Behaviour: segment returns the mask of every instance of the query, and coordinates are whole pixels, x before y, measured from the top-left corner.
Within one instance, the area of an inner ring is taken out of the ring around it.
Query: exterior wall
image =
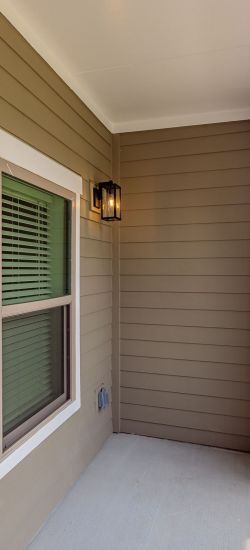
[[[245,450],[250,449],[250,210],[250,121],[121,134],[121,177],[123,188],[123,219],[121,230],[121,431]]]
[[[99,222],[99,216],[89,212],[88,179],[93,178],[97,180],[111,178],[112,139],[109,132],[7,21],[1,16],[0,23],[0,75],[1,81],[0,126],[31,145],[79,174],[83,177],[83,193],[81,203],[81,367],[82,409],[34,451],[0,482],[0,548],[12,550],[22,550],[34,535],[53,508],[69,489],[112,431],[111,406],[100,415],[96,408],[96,390],[102,382],[111,388],[112,315],[112,226]]]
[[[250,450],[250,378],[249,355],[250,305],[249,260],[250,221],[250,122],[244,122],[125,134],[121,135],[121,165],[118,160],[118,135],[113,139],[115,150],[114,175],[119,178],[120,169],[123,183],[123,220],[121,228],[121,267],[119,261],[119,227],[101,223],[97,215],[89,212],[88,179],[110,178],[112,171],[112,138],[110,133],[7,21],[0,17],[0,73],[1,79],[0,126],[81,175],[83,179],[83,193],[81,203],[81,359],[82,409],[0,482],[0,533],[1,547],[13,550],[22,550],[38,530],[50,511],[65,494],[112,431],[111,407],[99,416],[95,403],[95,392],[102,382],[111,388],[112,318],[112,239],[113,235],[115,286],[113,293],[113,314],[115,318],[113,353],[116,361],[113,377],[115,388],[114,412],[115,428],[119,432],[119,300],[119,272],[121,268],[121,431]]]

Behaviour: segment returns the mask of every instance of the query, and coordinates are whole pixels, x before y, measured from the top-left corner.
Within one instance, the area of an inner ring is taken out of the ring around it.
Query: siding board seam
[[[143,371],[139,371],[133,370],[134,371],[129,371],[123,368],[120,372],[130,374],[138,374],[136,375],[144,374],[154,376],[162,376],[168,378],[182,378],[190,380],[194,380],[218,382],[227,382],[235,384],[249,384],[250,386],[250,381],[246,380],[247,381],[237,381],[230,379],[224,378],[202,377],[195,376],[167,374],[163,373]],[[133,389],[147,391],[152,391],[148,388],[144,388],[143,386],[138,387],[134,385],[128,385],[123,382],[121,386],[127,389]],[[184,392],[169,390],[165,390],[155,389],[153,391],[164,393],[174,393],[183,395]],[[220,399],[220,398],[224,399],[228,399],[228,397],[219,397],[215,395],[213,398]],[[244,399],[235,397],[234,400],[247,401]],[[191,395],[197,396],[197,394],[188,393],[189,397]],[[202,396],[199,392],[198,396]],[[250,365],[246,365],[247,367]]]
[[[81,311],[80,318],[82,321],[86,319],[91,315],[93,314],[89,313],[85,314],[86,313],[82,312]],[[111,306],[108,306],[98,310],[98,314],[99,313],[106,311],[111,311]],[[95,296],[99,294],[95,292],[93,295]]]
[[[85,298],[92,297],[92,298],[96,296],[96,297],[100,297],[102,295],[107,295],[112,294],[112,293],[111,289],[110,291],[99,292],[93,291],[95,292],[89,293],[88,294],[82,293],[80,294],[80,298]],[[109,309],[109,306],[107,307],[95,310],[96,311],[100,312],[104,310],[105,309]],[[90,314],[94,313],[94,310],[93,312],[85,314],[84,313],[81,315],[86,316]],[[91,278],[92,278],[92,276],[88,276]]]
[[[231,131],[225,131],[217,133],[213,133],[209,134],[205,133],[199,134],[198,136],[180,137],[170,137],[166,139],[160,140],[144,141],[140,141],[133,143],[122,143],[123,136],[126,137],[132,134],[136,134],[141,132],[134,132],[121,134],[121,149],[128,147],[130,148],[135,147],[142,145],[148,145],[162,143],[166,143],[174,141],[182,141],[191,140],[211,137],[211,138],[219,136],[225,136],[232,135],[236,133],[248,133],[250,129],[250,125],[249,128],[245,130],[241,130],[239,129]],[[211,127],[213,125],[206,125]],[[203,124],[199,127],[202,128]],[[164,132],[164,129],[160,131]],[[247,119],[245,122],[248,123]],[[222,129],[224,130],[226,128],[226,127]],[[170,131],[170,129],[167,130]],[[154,132],[154,130],[151,131]]]
[[[250,205],[249,201],[243,203],[241,202],[237,203],[233,202],[231,203],[216,203],[208,204],[206,203],[197,205],[193,204],[191,204],[184,206],[180,206],[158,207],[154,206],[153,208],[131,208],[126,210],[129,212],[143,212],[147,211],[149,212],[157,210],[175,210],[195,208],[211,208],[215,207],[234,206],[246,206]]]
[[[217,186],[201,187],[195,187],[175,189],[170,189],[147,191],[144,188],[142,191],[136,192],[126,192],[126,187],[123,192],[123,196],[129,196],[133,197],[136,195],[153,195],[157,194],[161,195],[167,193],[182,193],[185,191],[198,191],[222,189],[222,190],[233,189],[237,190],[237,191],[241,188],[245,187],[249,188],[250,187],[250,183],[248,184],[242,184],[238,186],[234,185]]]
[[[159,359],[164,361],[165,360],[178,361],[182,361],[194,363],[204,363],[206,364],[208,362],[212,364],[216,364],[218,363],[221,365],[226,365],[235,366],[236,364],[234,361],[233,363],[222,361],[213,361],[209,360],[209,361],[202,359],[190,359],[188,358],[182,359],[174,357],[175,358],[169,357],[164,357],[150,356],[149,358],[152,360],[154,359],[157,360]],[[139,356],[132,354],[121,353],[121,357],[142,358],[140,359],[147,358],[149,356],[145,356],[141,355]],[[243,367],[247,367],[247,369],[250,365],[247,363],[241,363],[240,366]],[[172,375],[166,374],[166,376],[172,376],[179,377],[179,375]],[[126,371],[130,373],[135,371],[129,370],[131,371],[128,370]],[[140,371],[138,371],[138,374],[140,374]],[[150,374],[146,372],[145,374]]]
[[[134,260],[138,261],[142,261],[149,260],[147,261],[156,260],[189,260],[187,261],[194,260],[198,260],[196,259],[204,260],[208,259],[215,260],[228,260],[235,259],[239,260],[244,259],[249,259],[250,257],[250,256],[183,256],[185,257],[177,256],[156,256],[150,257],[150,258],[146,256],[135,257],[122,256],[121,259],[127,261],[134,261]]]
[[[173,340],[175,341],[169,340],[152,340],[148,338],[142,339],[144,338],[125,338],[121,337],[121,341],[124,342],[146,342],[164,344],[177,344],[175,345],[181,344],[189,346],[198,346],[207,347],[231,348],[235,349],[238,348],[243,350],[247,350],[250,349],[250,344],[249,346],[235,345],[226,344],[210,343],[195,342],[191,341]]]
[[[148,326],[169,327],[178,328],[183,329],[181,328],[204,329],[208,329],[210,328],[218,330],[236,330],[248,332],[250,333],[250,328],[230,327],[224,327],[213,325],[186,325],[180,324],[162,323],[141,323],[143,322],[137,323],[125,321],[122,321],[122,325],[128,326],[136,324],[138,326],[144,326],[148,327]],[[158,309],[160,308],[155,308]]]
[[[239,152],[242,151],[249,150],[249,144],[248,146],[242,147],[238,149],[233,148],[223,149],[216,149],[211,151],[205,152],[207,151],[196,153],[186,153],[166,155],[148,157],[135,159],[121,160],[121,165],[126,165],[134,163],[138,164],[150,161],[159,160],[166,160],[174,158],[198,157],[202,155],[218,155],[221,153]]]
[[[180,243],[186,245],[184,244],[195,243],[204,243],[202,242],[208,243],[206,242],[213,243],[224,243],[231,242],[246,241],[250,241],[250,237],[243,237],[245,238],[239,237],[241,238],[215,239],[200,239],[178,240],[156,240],[152,241],[144,240],[143,241],[131,240],[126,241],[124,240],[121,241],[121,248],[123,244],[129,244],[136,245],[153,243],[156,244],[167,244]],[[88,237],[82,237],[80,238],[88,239]],[[101,242],[109,242],[107,241],[98,241]],[[127,229],[124,226],[123,229]],[[235,223],[239,223],[241,222],[237,222]],[[125,258],[123,259],[127,259],[129,258]]]
[[[148,177],[152,177],[154,178],[160,176],[169,176],[179,174],[177,175],[186,174],[195,174],[199,173],[210,172],[227,171],[232,169],[236,170],[241,169],[250,168],[250,163],[249,161],[249,165],[240,166],[235,168],[236,167],[232,167],[228,166],[224,168],[211,168],[194,170],[188,170],[169,172],[150,173],[144,174],[129,175],[123,176],[121,174],[121,181],[128,179],[136,179]]]
[[[112,256],[109,255],[105,256],[107,255],[101,256],[90,256],[86,254],[85,254],[82,256],[81,257],[87,260],[112,260]],[[84,275],[83,276],[84,278]]]
[[[129,401],[125,401],[121,400],[121,404],[134,406],[139,407],[149,407],[155,409],[162,409],[168,411],[176,411],[185,413],[190,413],[202,415],[208,415],[222,417],[226,416],[228,418],[235,418],[243,420],[250,420],[248,416],[237,415],[237,417],[234,416],[236,415],[229,414],[225,412],[220,412],[222,413],[204,411],[200,410],[196,410],[184,408],[180,409],[181,408],[176,408],[159,405],[148,404],[144,403],[134,403]],[[216,399],[221,399],[217,397],[215,397],[213,398]],[[131,388],[129,389],[133,389],[135,388]]]

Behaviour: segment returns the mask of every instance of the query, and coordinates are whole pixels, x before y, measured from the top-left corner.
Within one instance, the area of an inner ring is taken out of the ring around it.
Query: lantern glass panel
[[[117,219],[121,219],[121,189],[118,187],[116,187],[115,199],[116,213],[115,211],[116,217]]]
[[[108,188],[102,187],[102,217],[105,219],[114,217],[115,209],[115,203],[114,188],[110,187]]]

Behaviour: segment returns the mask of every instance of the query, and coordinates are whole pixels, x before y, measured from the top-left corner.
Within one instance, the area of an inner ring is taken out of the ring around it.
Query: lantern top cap
[[[119,185],[115,182],[112,180],[107,180],[109,181],[101,182],[99,183],[99,187],[101,187],[121,189],[120,185]]]

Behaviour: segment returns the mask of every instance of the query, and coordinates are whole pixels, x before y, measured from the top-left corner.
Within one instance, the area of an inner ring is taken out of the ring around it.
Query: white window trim
[[[75,266],[74,272],[75,274],[75,333],[74,337],[75,355],[75,385],[74,392],[75,398],[60,408],[59,412],[55,411],[51,416],[51,418],[41,423],[31,434],[27,434],[16,448],[10,449],[2,459],[0,463],[0,479],[4,477],[9,472],[29,454],[74,414],[81,407],[80,384],[80,195],[82,191],[82,178],[77,174],[66,168],[0,128],[0,157],[58,185],[74,193],[76,205],[75,227],[76,241]]]

